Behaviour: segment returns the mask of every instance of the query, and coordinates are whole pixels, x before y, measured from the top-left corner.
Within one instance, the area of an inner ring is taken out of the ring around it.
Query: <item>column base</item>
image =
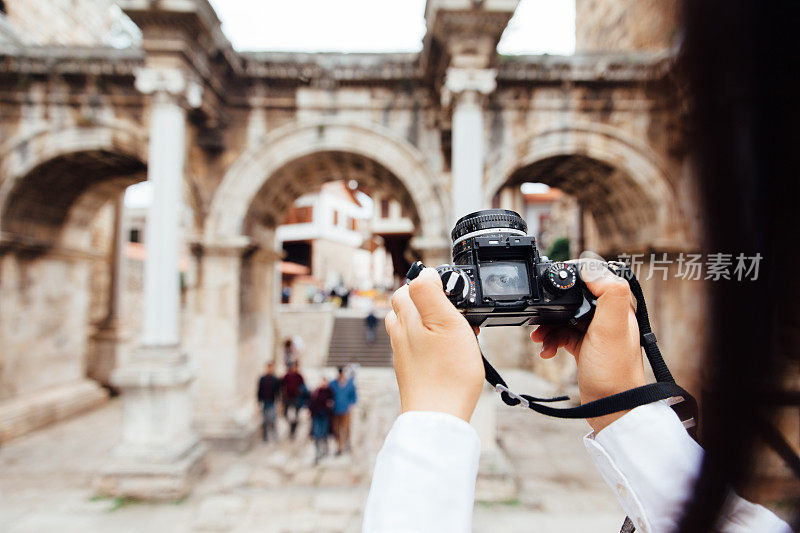
[[[25,394],[5,400],[0,401],[0,444],[37,429],[94,408],[104,403],[108,398],[108,392],[91,380],[83,379],[78,381],[48,388],[44,390]]]
[[[195,419],[194,427],[204,441],[212,448],[217,450],[243,452],[248,450],[258,441],[261,424],[260,415],[254,410],[252,412],[240,417],[235,414],[213,413],[199,413]]]
[[[113,450],[108,463],[95,480],[95,486],[99,493],[115,496],[157,501],[181,499],[190,493],[194,484],[204,471],[206,447],[201,443],[191,428],[192,410],[189,387],[194,377],[185,355],[174,346],[140,348],[127,365],[114,371],[111,378],[111,383],[122,391],[123,411],[122,441]]]
[[[179,456],[168,462],[142,460],[138,458],[115,457],[107,464],[96,478],[94,485],[99,494],[152,501],[174,501],[187,497],[206,470],[205,460],[206,448],[201,442],[196,441]]]

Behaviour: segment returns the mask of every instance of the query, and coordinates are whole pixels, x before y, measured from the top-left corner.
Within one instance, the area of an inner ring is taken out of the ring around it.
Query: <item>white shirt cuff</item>
[[[438,531],[436,532],[470,532],[476,479],[480,454],[480,441],[473,427],[461,419],[445,413],[412,411],[403,414],[396,420],[378,456],[364,516],[363,531],[371,533]]]
[[[584,438],[585,446],[605,481],[615,492],[618,500],[640,533],[667,533],[675,530],[681,517],[685,501],[690,497],[703,460],[704,451],[688,434],[674,411],[663,400],[635,408],[596,434],[592,432]],[[770,532],[790,532],[790,527],[762,506],[751,504],[732,494],[729,505],[718,525],[720,531],[731,532],[759,531]]]

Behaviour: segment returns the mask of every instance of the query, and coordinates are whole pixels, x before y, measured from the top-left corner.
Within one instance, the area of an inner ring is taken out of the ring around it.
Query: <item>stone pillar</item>
[[[189,390],[194,374],[179,344],[179,320],[180,304],[178,258],[180,239],[179,217],[186,150],[186,97],[191,96],[193,87],[182,71],[143,69],[137,76],[136,85],[139,90],[151,96],[148,178],[153,188],[153,200],[148,213],[145,270],[145,294],[142,344],[126,364],[112,372],[112,384],[121,390],[123,402],[123,421],[122,440],[112,452],[110,460],[97,479],[97,490],[106,494],[152,500],[182,498],[190,492],[194,481],[204,470],[205,449],[192,429],[192,404]]]
[[[450,67],[447,71],[445,100],[453,99],[452,129],[452,142],[451,219],[453,223],[460,217],[485,207],[483,203],[484,157],[484,133],[482,96],[493,92],[496,86],[496,70],[488,69]]]
[[[90,340],[90,344],[87,356],[87,375],[104,386],[111,387],[111,375],[122,359],[121,353],[126,340],[124,336],[120,322],[120,312],[123,287],[125,258],[124,253],[126,240],[124,234],[123,222],[124,214],[124,191],[115,202],[115,209],[114,232],[110,257],[111,271],[108,298],[108,314],[98,326],[96,331]]]
[[[500,198],[500,203],[499,207],[503,209],[507,209],[515,211],[525,217],[524,209],[525,205],[523,196],[519,185],[508,186],[503,188],[499,191]]]
[[[241,242],[234,242],[207,244],[203,246],[201,287],[193,305],[196,318],[191,337],[197,343],[193,348],[193,355],[198,367],[198,377],[195,389],[195,427],[205,441],[218,448],[242,451],[250,447],[256,437],[260,421],[255,400],[255,385],[261,365],[254,369],[246,368],[250,380],[243,384],[240,378],[246,364],[240,349],[242,310],[241,294],[242,256],[249,245],[249,240],[242,236]]]

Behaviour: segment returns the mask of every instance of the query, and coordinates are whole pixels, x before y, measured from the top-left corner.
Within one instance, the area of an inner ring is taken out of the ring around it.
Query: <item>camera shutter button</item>
[[[445,294],[452,303],[457,306],[466,301],[469,295],[469,279],[466,273],[460,269],[452,267],[443,267],[439,272]]]

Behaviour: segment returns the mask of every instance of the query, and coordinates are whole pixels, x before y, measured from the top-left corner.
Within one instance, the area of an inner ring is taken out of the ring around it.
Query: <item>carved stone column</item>
[[[122,391],[123,409],[122,440],[113,451],[109,462],[97,479],[97,490],[107,494],[145,499],[179,499],[190,493],[194,479],[204,470],[205,449],[192,429],[192,404],[189,388],[195,375],[179,343],[179,320],[180,304],[178,258],[180,239],[179,217],[186,150],[186,104],[198,103],[198,89],[181,70],[143,69],[137,77],[136,86],[141,92],[151,95],[148,176],[153,188],[153,200],[148,213],[145,270],[145,294],[142,344],[126,364],[113,372],[111,382]]]
[[[111,386],[111,374],[121,361],[123,348],[126,341],[120,319],[120,311],[123,288],[125,259],[124,255],[126,238],[123,233],[124,197],[124,191],[115,202],[115,209],[114,232],[110,254],[111,271],[108,295],[108,312],[90,339],[89,348],[87,352],[87,375],[104,386]]]
[[[196,406],[195,427],[205,441],[217,448],[243,451],[250,447],[257,436],[260,419],[255,398],[256,381],[265,361],[271,356],[271,347],[248,350],[247,341],[252,336],[271,339],[269,332],[259,331],[257,318],[251,308],[250,299],[265,295],[254,287],[242,287],[251,273],[253,255],[262,255],[254,250],[248,238],[242,237],[234,241],[203,244],[202,250],[202,280],[192,307],[196,318],[190,336],[196,344],[192,352],[198,367],[198,378],[195,389]]]
[[[496,86],[496,69],[485,69],[450,67],[447,71],[445,83],[445,101],[453,100],[452,129],[452,177],[451,188],[452,222],[469,213],[488,206],[483,206],[484,151],[483,96],[493,92]]]

